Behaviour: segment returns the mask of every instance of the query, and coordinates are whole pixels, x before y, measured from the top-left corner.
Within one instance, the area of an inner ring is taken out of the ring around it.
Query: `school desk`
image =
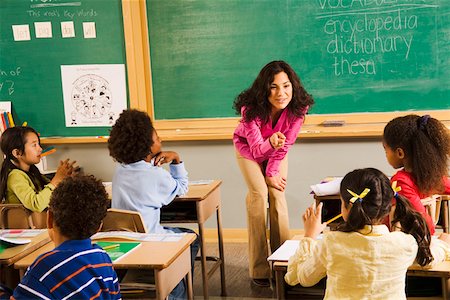
[[[221,281],[221,296],[226,296],[224,255],[223,246],[221,215],[221,201],[220,190],[221,180],[215,180],[207,184],[190,185],[188,193],[182,197],[178,197],[167,206],[163,207],[161,211],[161,223],[197,223],[199,230],[202,273],[203,289],[204,298],[208,300],[208,279],[220,265]],[[214,212],[216,213],[218,239],[219,257],[211,257],[206,255],[206,251],[205,242],[203,238],[204,226],[204,222],[211,217]],[[206,269],[206,261],[211,260],[215,262],[208,273]]]
[[[314,198],[317,205],[322,202],[324,207],[330,207],[333,212],[336,216],[340,211],[336,211],[336,207],[340,207],[340,195],[334,195],[320,196],[314,195]],[[450,195],[440,195],[440,199],[442,207],[442,225],[438,225],[437,228],[441,227],[445,233],[449,233],[449,207]],[[330,218],[333,216],[326,216]],[[329,204],[333,204],[332,208],[331,205]]]
[[[441,278],[442,286],[442,299],[448,299],[449,294],[450,282],[449,284],[450,276],[450,261],[444,261],[429,269],[423,268],[419,266],[412,266],[408,269],[407,276],[434,277]],[[275,279],[277,299],[286,299],[286,287],[287,283],[285,282],[284,277],[287,271],[288,261],[274,261],[272,266],[275,273]],[[293,239],[301,239],[302,235],[298,235],[293,237]]]
[[[155,276],[156,298],[160,300],[165,299],[179,282],[186,276],[188,292],[188,299],[193,299],[190,245],[195,239],[195,235],[191,233],[187,233],[180,241],[174,242],[167,242],[157,241],[143,242],[117,261],[113,262],[114,269],[149,269],[154,270]],[[54,249],[54,244],[51,242],[28,255],[15,263],[14,267],[20,270],[22,276],[28,266],[30,266],[39,255]],[[118,241],[113,239],[105,239],[101,241]]]
[[[47,231],[45,231],[36,236],[32,238],[30,243],[16,246],[5,249],[4,251],[0,253],[0,270],[1,268],[0,277],[0,281],[8,285],[12,284],[11,270],[10,267],[16,262],[27,255],[46,244],[50,242],[50,238]]]

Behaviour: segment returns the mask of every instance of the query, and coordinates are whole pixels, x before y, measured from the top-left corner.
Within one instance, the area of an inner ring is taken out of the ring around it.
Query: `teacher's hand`
[[[273,176],[271,177],[267,176],[266,179],[266,181],[267,185],[281,191],[284,191],[286,186],[286,178],[285,178],[278,174],[278,175]]]
[[[280,132],[275,132],[277,133],[273,133],[269,140],[271,144],[274,149],[279,149],[283,147],[284,147],[286,139],[285,135],[284,134]]]

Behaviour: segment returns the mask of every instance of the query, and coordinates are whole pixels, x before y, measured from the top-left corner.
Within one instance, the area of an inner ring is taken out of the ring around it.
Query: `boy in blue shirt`
[[[111,156],[118,162],[112,184],[112,207],[140,212],[149,233],[168,233],[195,232],[189,229],[164,227],[160,223],[160,211],[161,207],[168,204],[177,196],[185,194],[188,190],[188,174],[177,152],[169,151],[162,151],[161,141],[148,115],[140,111],[131,109],[123,111],[112,128],[108,142],[108,146]],[[199,249],[198,237],[191,245],[191,258],[193,263]],[[182,298],[186,295],[182,291],[183,287],[181,283],[171,294],[172,298]],[[169,164],[170,173],[160,166],[164,164]]]
[[[108,203],[107,193],[101,182],[92,176],[76,176],[64,179],[53,192],[50,201],[47,217],[47,223],[49,235],[56,247],[51,251],[39,256],[28,269],[23,279],[14,291],[13,298],[18,299],[121,299],[118,279],[110,258],[102,248],[92,243],[90,237],[99,230],[103,219],[106,214]]]

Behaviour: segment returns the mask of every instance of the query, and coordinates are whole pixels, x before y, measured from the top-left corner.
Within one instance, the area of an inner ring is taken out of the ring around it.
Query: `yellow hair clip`
[[[360,203],[364,197],[370,192],[370,189],[366,188],[365,188],[363,192],[360,194],[359,195],[348,189],[347,190],[353,197],[349,200],[352,204],[357,200],[359,199]]]
[[[401,191],[401,187],[399,185],[397,188],[397,181],[393,181],[391,186],[393,191],[394,191],[394,197],[397,197],[398,196],[398,192]]]

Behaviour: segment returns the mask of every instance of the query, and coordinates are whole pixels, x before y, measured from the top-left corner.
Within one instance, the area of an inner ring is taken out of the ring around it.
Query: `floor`
[[[247,244],[243,242],[241,243],[224,243],[225,259],[226,285],[227,297],[221,297],[220,272],[218,268],[209,281],[209,299],[214,300],[262,300],[275,299],[276,295],[273,288],[263,288],[254,286],[251,282],[248,272],[248,265]],[[203,291],[201,271],[201,264],[196,260],[194,274],[194,296],[195,300],[203,299]],[[217,245],[207,243],[207,255],[218,256],[218,252]],[[426,298],[412,297],[407,300],[437,300],[443,298],[437,297],[428,297]],[[131,297],[134,299],[150,299],[147,297]],[[131,299],[125,296],[124,299]],[[207,263],[212,265],[212,262]]]

